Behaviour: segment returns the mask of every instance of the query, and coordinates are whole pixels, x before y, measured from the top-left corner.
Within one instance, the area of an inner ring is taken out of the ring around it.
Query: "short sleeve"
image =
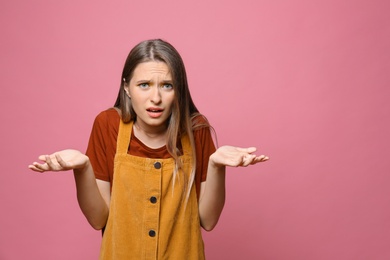
[[[119,124],[120,117],[115,109],[110,109],[102,112],[95,118],[86,152],[86,154],[89,158],[95,174],[96,178],[104,181],[108,181],[112,184],[114,158],[116,149],[116,141]]]
[[[196,172],[195,181],[198,194],[199,195],[201,181],[202,182],[206,181],[207,175],[208,166],[209,158],[216,150],[213,139],[211,134],[210,127],[205,126],[203,127],[199,127],[194,130],[194,138],[196,150]],[[195,118],[197,124],[202,125],[208,125],[208,123],[203,116],[199,116]]]

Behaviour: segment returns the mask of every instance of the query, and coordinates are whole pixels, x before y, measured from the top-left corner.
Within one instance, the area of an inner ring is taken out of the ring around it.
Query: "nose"
[[[161,103],[161,96],[160,89],[159,87],[155,87],[153,88],[152,89],[150,99],[152,103],[157,104]]]

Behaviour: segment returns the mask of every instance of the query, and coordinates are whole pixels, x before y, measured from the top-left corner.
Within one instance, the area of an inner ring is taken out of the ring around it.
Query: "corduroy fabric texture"
[[[192,185],[187,204],[185,199],[186,193],[182,191],[187,187],[187,183],[191,170],[192,152],[190,143],[187,136],[182,137],[183,154],[181,158],[184,170],[179,172],[178,178],[173,182],[173,172],[175,168],[175,163],[173,159],[152,159],[133,156],[127,153],[133,124],[125,124],[121,122],[117,142],[117,152],[115,156],[114,169],[115,176],[112,190],[109,216],[103,238],[101,250],[100,259],[105,260],[138,259],[192,259],[197,260],[204,259],[204,252],[203,241],[201,236],[197,197],[194,185]]]

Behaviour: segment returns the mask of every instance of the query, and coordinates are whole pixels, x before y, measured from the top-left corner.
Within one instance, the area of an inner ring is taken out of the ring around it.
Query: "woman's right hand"
[[[68,149],[66,150],[59,151],[49,155],[43,155],[39,156],[39,160],[43,161],[43,163],[34,162],[34,163],[28,166],[32,170],[37,172],[54,171],[65,171],[70,170],[81,169],[85,167],[89,162],[89,158],[78,150]]]

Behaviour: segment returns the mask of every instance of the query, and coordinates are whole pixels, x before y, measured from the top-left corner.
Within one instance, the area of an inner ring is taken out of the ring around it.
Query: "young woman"
[[[198,111],[190,96],[183,62],[179,54],[171,44],[161,40],[149,40],[140,43],[132,49],[127,58],[122,75],[119,93],[114,107],[100,113],[95,120],[86,154],[73,150],[64,150],[48,155],[39,156],[41,163],[35,162],[29,166],[32,170],[40,172],[73,170],[77,189],[77,196],[80,207],[90,224],[96,229],[104,229],[100,259],[204,259],[204,250],[200,227],[208,231],[213,229],[217,223],[225,203],[225,166],[246,166],[268,160],[268,156],[255,156],[256,148],[244,148],[225,146],[216,149],[213,143],[208,122]]]

